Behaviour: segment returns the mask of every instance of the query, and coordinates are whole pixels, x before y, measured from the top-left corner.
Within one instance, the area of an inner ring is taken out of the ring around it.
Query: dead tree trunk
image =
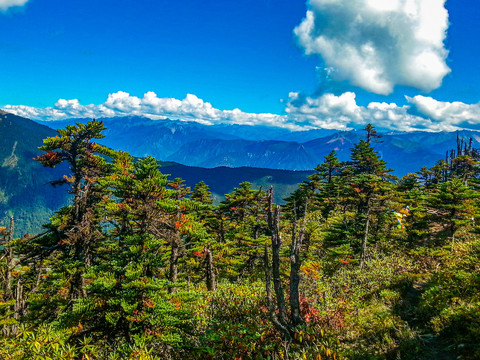
[[[271,262],[272,266],[270,270],[268,255],[268,248],[265,244],[264,256],[266,289],[269,308],[269,315],[272,323],[285,339],[291,340],[294,333],[294,328],[299,325],[304,323],[300,310],[300,296],[299,291],[301,259],[301,250],[305,232],[307,211],[305,212],[299,232],[295,220],[294,225],[294,229],[292,235],[292,245],[290,249],[290,262],[291,267],[289,280],[290,284],[290,295],[289,299],[290,313],[290,317],[287,316],[287,307],[280,272],[280,250],[281,246],[280,223],[280,207],[277,205],[273,211],[273,189],[271,188],[268,193],[268,222],[271,233],[272,258]],[[272,277],[275,294],[275,304],[273,298],[271,290],[271,281]],[[309,204],[307,200],[305,207]]]
[[[14,229],[14,217],[11,216],[8,232],[5,238],[5,260],[4,297],[5,302],[14,301],[14,319],[18,320],[20,316],[20,307],[23,302],[23,298],[21,280],[17,279],[17,284],[14,290],[13,277],[13,270],[15,267],[14,251],[12,246]],[[10,326],[6,324],[3,328],[3,333],[7,336],[12,335],[16,335],[17,331],[17,326],[14,324]]]
[[[280,214],[280,209],[278,205],[273,212],[273,188],[270,188],[268,195],[268,207],[269,211],[268,216],[268,222],[272,235],[271,234],[272,252],[272,273],[274,288],[278,310],[278,319],[282,324],[286,324],[287,322],[285,299],[280,273],[280,250],[282,239],[281,239],[279,222]]]
[[[10,246],[13,240],[14,226],[14,218],[13,215],[10,219],[10,225],[7,239],[6,244],[7,248],[6,275],[6,291],[5,291],[7,299],[9,300],[13,299],[12,281],[13,259],[13,248]]]
[[[277,302],[278,312],[278,316],[280,321],[285,324],[287,323],[287,315],[284,292],[283,290],[280,273],[280,257],[281,237],[279,231],[279,207],[277,206],[275,210],[274,221],[274,232],[272,235],[272,271],[274,288],[276,296]]]
[[[215,291],[216,289],[216,282],[213,263],[213,258],[212,253],[210,249],[206,248],[205,250],[206,256],[206,282],[207,290],[210,291]]]
[[[265,243],[264,252],[264,261],[265,279],[267,299],[268,312],[270,320],[274,326],[282,335],[286,339],[291,339],[291,335],[289,327],[285,317],[285,321],[280,321],[279,316],[276,311],[277,307],[274,303],[271,288],[271,269],[269,265],[268,245]],[[278,301],[278,295],[277,297],[277,303]]]
[[[265,243],[264,256],[265,277],[267,297],[269,317],[273,325],[282,335],[286,339],[291,339],[292,336],[287,316],[286,306],[284,292],[281,280],[280,271],[280,255],[281,239],[279,225],[279,209],[278,205],[273,213],[273,187],[268,192],[268,223],[271,234],[272,258],[272,267],[269,266],[268,247]],[[273,277],[273,282],[275,294],[275,303],[273,302],[273,298],[271,290],[271,277]]]
[[[11,330],[13,335],[16,335],[18,332],[18,328],[17,324],[20,318],[23,313],[24,306],[23,291],[23,285],[20,277],[17,281],[15,292],[14,318],[16,322],[16,324],[12,325],[12,329]]]
[[[363,241],[362,244],[362,248],[360,264],[360,268],[363,269],[365,266],[366,255],[367,251],[368,237],[369,233],[370,215],[370,205],[369,202],[367,206],[366,223],[365,228]]]
[[[305,210],[300,230],[297,232],[296,215],[295,218],[295,223],[293,227],[291,248],[290,253],[291,270],[290,273],[290,298],[291,318],[291,322],[294,327],[304,323],[303,319],[300,312],[300,296],[299,291],[300,277],[301,259],[300,255],[305,233],[308,201],[308,198],[305,204]]]

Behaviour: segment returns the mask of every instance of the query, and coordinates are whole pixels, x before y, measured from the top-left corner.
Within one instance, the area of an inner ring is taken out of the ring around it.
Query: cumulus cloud
[[[4,11],[11,7],[17,6],[21,6],[25,5],[28,1],[29,0],[0,0],[0,10],[3,11]]]
[[[298,124],[308,124],[314,127],[319,128],[346,130],[362,127],[369,123],[373,124],[379,128],[385,130],[409,131],[420,130],[437,131],[444,130],[438,124],[434,124],[432,121],[421,116],[415,115],[409,113],[410,106],[406,105],[400,106],[394,103],[384,103],[372,102],[365,106],[359,106],[356,102],[356,95],[352,92],[346,92],[339,96],[331,94],[325,94],[316,98],[310,97],[306,97],[299,102],[299,93],[291,93],[289,102],[287,104],[286,111],[289,115],[290,120],[294,121]]]
[[[474,104],[466,104],[462,102],[442,102],[432,98],[418,95],[412,98],[407,97],[408,102],[415,106],[416,109],[434,122],[441,126],[456,127],[468,127],[469,125],[476,126],[480,125],[480,103]]]
[[[334,74],[338,80],[346,80],[371,92],[387,95],[391,93],[395,85],[404,85],[430,91],[439,87],[443,78],[451,71],[446,64],[448,52],[443,46],[448,26],[448,12],[445,8],[445,0],[308,0],[309,9],[304,20],[294,30],[299,43],[305,50],[306,54],[316,54],[322,57],[326,66],[335,69]]]
[[[355,98],[355,94],[351,92],[347,92],[339,96],[331,94],[325,94],[317,98],[307,97],[303,99],[299,99],[299,94],[293,92],[289,94],[289,100],[285,109],[291,119],[298,123],[303,123],[310,124],[317,128],[346,130],[352,124],[356,124],[363,123],[362,110],[356,103]]]
[[[101,105],[82,105],[77,99],[69,100],[61,99],[57,101],[53,107],[38,108],[21,105],[6,105],[2,110],[24,117],[36,120],[45,120],[50,121],[71,118],[95,118],[136,115],[158,120],[169,118],[195,121],[204,124],[223,123],[276,126],[297,129],[298,127],[285,116],[266,113],[246,113],[239,109],[227,110],[222,110],[214,108],[211,103],[205,101],[192,94],[188,94],[183,100],[172,98],[160,98],[153,92],[146,92],[142,98],[132,96],[128,93],[120,91],[108,95],[107,100]]]
[[[53,107],[38,108],[21,105],[5,105],[2,110],[31,119],[52,121],[73,118],[97,118],[131,116],[143,116],[154,120],[175,119],[194,121],[208,125],[222,123],[226,124],[259,125],[288,128],[292,130],[327,129],[348,130],[365,126],[368,122],[383,130],[408,131],[422,130],[427,131],[452,131],[460,129],[480,129],[480,104],[467,104],[460,102],[443,102],[424,96],[406,97],[407,104],[403,105],[383,102],[372,102],[365,106],[357,104],[355,92],[346,92],[338,96],[330,93],[314,97],[294,92],[290,93],[285,105],[285,114],[255,113],[246,113],[237,108],[233,110],[220,110],[194,95],[189,94],[182,100],[171,98],[160,98],[153,92],[147,92],[142,98],[121,91],[108,95],[107,101],[98,105],[93,104],[83,105],[76,99],[69,100],[59,99]]]
[[[289,119],[297,124],[307,124],[314,127],[321,128],[347,130],[361,127],[370,122],[382,130],[411,131],[453,131],[463,129],[480,129],[480,103],[474,104],[466,104],[462,102],[442,102],[429,97],[419,95],[414,97],[405,97],[408,104],[400,106],[394,103],[372,102],[365,106],[357,105],[355,93],[347,92],[339,96],[331,94],[325,94],[318,97],[302,97],[297,93],[291,93],[286,108]]]

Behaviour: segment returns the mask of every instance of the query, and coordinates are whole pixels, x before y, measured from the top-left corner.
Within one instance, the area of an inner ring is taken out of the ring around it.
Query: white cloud
[[[432,121],[419,116],[408,113],[410,107],[407,105],[402,106],[392,103],[383,103],[373,102],[365,106],[357,106],[355,93],[347,92],[339,96],[331,94],[325,94],[316,98],[308,97],[299,101],[299,95],[296,93],[290,93],[290,100],[287,104],[286,110],[290,118],[298,123],[307,123],[315,127],[333,129],[347,130],[362,127],[368,123],[372,123],[379,128],[383,129],[403,131],[428,130],[439,131],[438,126],[433,126]]]
[[[21,6],[25,5],[28,1],[29,0],[0,0],[0,10],[4,11],[11,7],[17,6]]]
[[[290,93],[290,100],[287,104],[286,111],[292,119],[298,123],[306,123],[318,128],[335,129],[346,130],[351,123],[362,123],[363,119],[361,113],[361,109],[356,103],[355,98],[355,94],[351,92],[347,92],[339,96],[331,94],[326,94],[316,98],[308,97],[299,101],[299,93]]]
[[[120,91],[108,95],[107,100],[101,105],[82,105],[77,99],[69,100],[61,99],[57,101],[53,107],[38,108],[21,105],[6,105],[2,110],[24,117],[36,120],[44,120],[51,121],[72,118],[94,118],[137,115],[155,119],[164,119],[169,118],[196,121],[203,124],[223,123],[276,126],[294,129],[298,129],[297,125],[288,120],[286,116],[266,113],[246,113],[239,109],[229,110],[220,110],[213,107],[211,103],[205,101],[192,94],[188,94],[183,100],[172,98],[160,98],[153,92],[148,92],[141,98]]]
[[[309,9],[304,20],[294,30],[300,44],[305,50],[306,54],[316,54],[322,57],[326,66],[334,68],[337,80],[348,80],[353,84],[372,92],[385,95],[391,93],[395,85],[403,85],[415,87],[425,91],[430,91],[439,87],[443,79],[450,71],[445,61],[448,53],[443,44],[448,26],[448,12],[444,6],[446,0],[308,0]]]
[[[295,92],[290,93],[286,103],[284,115],[265,113],[246,113],[237,108],[232,110],[220,110],[194,95],[189,94],[182,100],[171,98],[160,98],[153,92],[148,92],[141,97],[132,96],[125,92],[120,91],[109,95],[104,103],[97,105],[93,104],[83,105],[76,99],[69,100],[59,99],[53,107],[38,108],[21,105],[5,105],[2,110],[30,119],[51,121],[72,118],[89,118],[118,117],[136,115],[158,120],[169,118],[193,121],[209,125],[218,123],[250,125],[262,125],[287,128],[293,130],[301,130],[316,128],[346,130],[362,127],[370,123],[383,130],[410,131],[420,130],[429,131],[452,131],[463,128],[480,129],[480,104],[467,104],[460,102],[443,102],[424,96],[406,97],[407,104],[403,105],[381,102],[372,102],[365,106],[357,105],[356,94],[352,92],[346,92],[338,96],[330,93],[315,97],[307,97]]]
[[[467,104],[460,102],[444,102],[438,101],[432,98],[418,95],[412,98],[407,97],[408,102],[414,105],[418,111],[431,119],[435,122],[442,126],[457,127],[468,127],[468,125],[480,125],[480,103],[474,104]]]
[[[327,94],[317,97],[300,98],[299,93],[291,93],[286,108],[289,119],[299,124],[307,124],[314,127],[345,130],[362,127],[368,123],[371,123],[380,129],[402,131],[453,131],[461,129],[480,129],[480,104],[467,104],[460,102],[443,102],[424,96],[406,97],[408,104],[400,106],[394,103],[386,103],[372,102],[365,106],[359,106],[356,102],[356,95],[350,91],[338,96]]]

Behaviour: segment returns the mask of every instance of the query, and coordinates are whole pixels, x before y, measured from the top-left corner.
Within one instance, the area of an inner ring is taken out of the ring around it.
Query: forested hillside
[[[340,161],[334,150],[281,206],[274,202],[275,187],[254,190],[249,182],[241,183],[215,206],[207,183],[201,182],[189,189],[182,179],[165,176],[153,156],[135,160],[129,154],[98,145],[105,127],[100,120],[83,124],[71,125],[46,139],[36,160],[49,169],[67,165],[70,171],[58,181],[73,194],[71,204],[58,210],[42,235],[13,238],[13,219],[1,227],[0,286],[0,359],[433,359],[478,359],[480,338],[480,242],[478,238],[480,154],[470,142],[458,138],[457,146],[431,168],[424,167],[398,180],[373,147],[381,138],[370,124],[352,147],[347,161]]]
[[[69,175],[68,167],[63,164],[53,169],[46,169],[33,160],[40,153],[38,149],[43,139],[49,136],[55,136],[56,131],[27,119],[7,113],[0,112],[0,222],[8,222],[8,218],[13,215],[16,219],[15,236],[21,236],[26,233],[39,233],[43,224],[53,215],[56,210],[67,203],[69,196],[66,188],[51,186],[64,175]],[[208,181],[215,202],[219,202],[227,192],[231,192],[241,181],[248,181],[252,183],[252,187],[257,189],[261,187],[265,189],[272,185],[276,188],[275,200],[280,201],[284,197],[294,191],[298,183],[303,181],[313,172],[309,171],[298,172],[282,170],[255,168],[206,168],[185,166],[176,162],[164,162],[160,162],[163,172],[184,179],[187,185],[192,187],[201,180]],[[126,143],[132,142],[124,139]]]
[[[42,145],[42,140],[47,137],[55,135],[55,131],[45,126],[40,125],[30,120],[0,111],[0,221],[7,221],[10,216],[15,215],[16,219],[17,235],[22,235],[28,232],[35,233],[41,230],[41,225],[60,207],[66,204],[67,194],[65,189],[54,188],[49,182],[60,177],[67,171],[67,167],[62,165],[58,168],[51,170],[46,169],[37,162],[33,161],[34,157],[38,156],[38,147]]]

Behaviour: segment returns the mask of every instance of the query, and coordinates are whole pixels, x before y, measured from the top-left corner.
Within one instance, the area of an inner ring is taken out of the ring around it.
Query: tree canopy
[[[100,120],[59,129],[57,136],[45,139],[37,160],[48,168],[66,164],[70,171],[55,183],[69,188],[72,202],[59,209],[40,233],[14,239],[14,219],[0,227],[0,358],[5,359],[442,359],[478,359],[480,338],[479,276],[480,242],[478,238],[479,196],[479,152],[467,141],[459,141],[457,150],[447,150],[447,159],[397,180],[374,148],[382,138],[370,124],[365,127],[366,136],[351,149],[350,161],[339,161],[334,151],[328,154],[312,175],[280,205],[274,203],[274,189],[256,189],[244,181],[220,202],[215,204],[208,186],[203,180],[190,190],[181,178],[170,179],[152,156],[136,160],[127,153],[109,149],[95,143],[105,129]]]

